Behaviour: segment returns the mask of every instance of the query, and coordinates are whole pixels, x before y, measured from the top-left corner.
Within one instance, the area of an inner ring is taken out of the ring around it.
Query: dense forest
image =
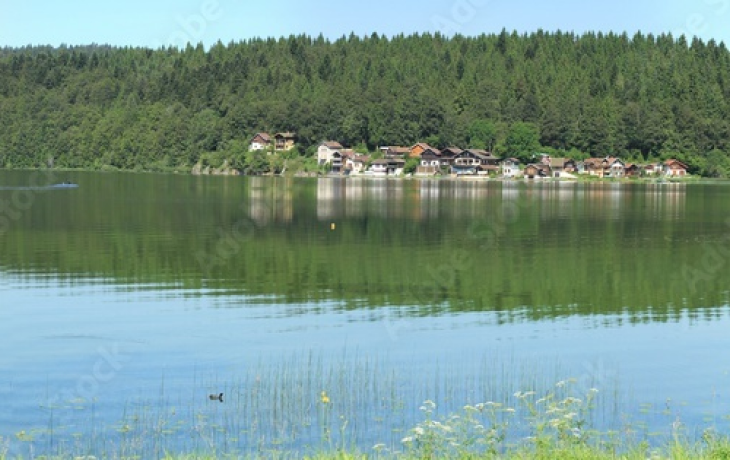
[[[202,44],[157,49],[86,46],[3,48],[0,56],[0,167],[17,168],[41,167],[160,170],[187,169],[198,163],[219,164],[225,160],[235,167],[254,173],[277,167],[267,155],[247,153],[248,143],[255,132],[296,131],[299,147],[282,159],[307,165],[318,143],[329,139],[370,151],[381,145],[410,145],[421,140],[439,147],[450,145],[487,148],[502,154],[528,158],[537,151],[557,152],[575,158],[611,155],[638,162],[675,156],[689,165],[693,173],[716,177],[730,175],[730,54],[723,43],[663,35],[542,32],[522,34],[503,32],[473,37],[432,35],[343,37],[334,41],[303,35],[284,38],[254,39],[226,45],[219,43],[206,50]]]

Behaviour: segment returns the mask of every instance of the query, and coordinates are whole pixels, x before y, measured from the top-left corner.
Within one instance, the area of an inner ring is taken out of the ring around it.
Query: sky
[[[698,36],[705,41],[712,39],[730,44],[730,0],[551,0],[368,0],[355,2],[328,0],[74,0],[0,0],[0,46],[109,44],[116,46],[138,46],[156,48],[169,45],[180,46],[202,42],[207,48],[219,40],[225,44],[257,37],[277,37],[305,34],[333,39],[352,33],[361,36],[377,33],[388,35],[434,32],[469,35],[498,33],[504,28],[528,33],[541,29],[545,31],[602,32],[628,32],[630,37],[637,31],[657,34],[670,32],[674,35]]]

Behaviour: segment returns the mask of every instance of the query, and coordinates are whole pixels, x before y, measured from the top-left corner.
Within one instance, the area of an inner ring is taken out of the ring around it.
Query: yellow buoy
[[[331,223],[331,227],[330,225],[331,230],[335,230],[336,226],[335,223]]]

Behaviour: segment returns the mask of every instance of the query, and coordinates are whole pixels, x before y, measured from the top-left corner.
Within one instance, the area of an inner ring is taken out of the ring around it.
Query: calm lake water
[[[574,378],[573,390],[580,395],[595,386],[600,395],[592,423],[597,427],[659,437],[668,435],[677,422],[692,436],[710,427],[730,433],[730,269],[730,184],[681,184],[547,183],[355,179],[222,178],[134,174],[6,172],[0,174],[0,437],[11,453],[73,452],[92,453],[112,446],[119,453],[215,448],[217,452],[303,451],[347,443],[368,452],[379,441],[393,449],[422,416],[418,409],[425,399],[436,401],[439,416],[488,399],[514,405],[512,394],[519,390],[547,391],[558,380]],[[78,183],[79,188],[50,188],[45,185],[67,181]],[[209,400],[208,394],[224,392],[224,402]],[[322,403],[322,390],[332,402]]]

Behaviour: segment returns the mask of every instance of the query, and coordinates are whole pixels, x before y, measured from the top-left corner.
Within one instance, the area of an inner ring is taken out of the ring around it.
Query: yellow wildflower
[[[330,402],[330,399],[327,394],[326,391],[322,391],[320,396],[322,404],[326,404]]]

